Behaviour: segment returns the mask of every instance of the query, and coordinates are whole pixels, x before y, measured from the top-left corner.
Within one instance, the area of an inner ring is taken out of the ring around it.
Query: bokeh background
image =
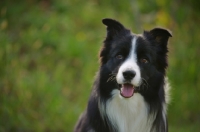
[[[94,77],[99,66],[98,59],[98,53],[106,34],[105,26],[100,22],[103,18],[108,17],[116,19],[136,33],[141,33],[145,30],[149,30],[156,26],[160,26],[170,29],[174,35],[169,42],[169,62],[170,66],[167,73],[172,86],[171,95],[172,99],[168,109],[169,127],[169,132],[200,132],[200,69],[200,32],[200,3],[196,0],[184,1],[186,0],[129,0],[125,1],[115,0],[15,0],[1,0],[0,3],[0,107],[0,132],[71,132],[80,114],[86,107]]]

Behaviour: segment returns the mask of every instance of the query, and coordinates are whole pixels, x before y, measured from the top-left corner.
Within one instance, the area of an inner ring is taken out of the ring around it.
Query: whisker
[[[116,74],[114,73],[112,73],[108,75],[112,75],[108,78],[107,82],[115,80],[116,76]]]
[[[144,83],[145,88],[146,86],[146,91],[149,87],[149,85],[147,81],[143,78],[142,79]]]
[[[111,73],[108,75],[116,75],[116,73]]]

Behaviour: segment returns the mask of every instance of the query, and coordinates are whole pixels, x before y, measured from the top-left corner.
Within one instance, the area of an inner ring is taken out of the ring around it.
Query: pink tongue
[[[133,85],[129,84],[126,84],[122,85],[121,91],[121,95],[126,98],[132,97],[134,93],[134,89]]]

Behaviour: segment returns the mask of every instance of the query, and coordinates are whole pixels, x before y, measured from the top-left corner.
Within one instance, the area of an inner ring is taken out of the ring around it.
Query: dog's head
[[[133,33],[122,25],[122,24],[115,20],[111,19],[103,19],[103,24],[107,26],[107,35],[105,41],[104,39],[104,44],[100,52],[100,60],[102,69],[106,69],[107,78],[107,82],[117,83],[116,88],[120,90],[121,95],[126,98],[132,97],[134,93],[137,92],[144,94],[148,92],[148,94],[153,92],[157,89],[150,88],[148,87],[153,87],[158,82],[164,80],[165,72],[168,65],[167,60],[167,54],[168,50],[167,47],[167,43],[170,36],[171,38],[171,34],[168,30],[161,28],[155,28],[149,31],[144,31],[144,33],[138,35]]]

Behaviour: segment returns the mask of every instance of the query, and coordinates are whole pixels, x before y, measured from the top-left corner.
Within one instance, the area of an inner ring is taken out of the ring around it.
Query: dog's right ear
[[[118,34],[120,34],[118,33],[126,28],[119,22],[113,19],[107,18],[106,18],[102,20],[102,23],[107,26],[107,37],[110,38],[111,38],[117,35]]]
[[[113,19],[107,18],[106,18],[102,20],[102,23],[107,26],[107,36],[105,40],[104,39],[104,44],[101,49],[99,54],[100,60],[101,65],[106,63],[108,59],[108,57],[110,50],[112,42],[112,41],[116,36],[117,38],[121,36],[119,35],[123,33],[123,35],[127,34],[128,32],[130,35],[130,30],[126,29],[121,23]]]

